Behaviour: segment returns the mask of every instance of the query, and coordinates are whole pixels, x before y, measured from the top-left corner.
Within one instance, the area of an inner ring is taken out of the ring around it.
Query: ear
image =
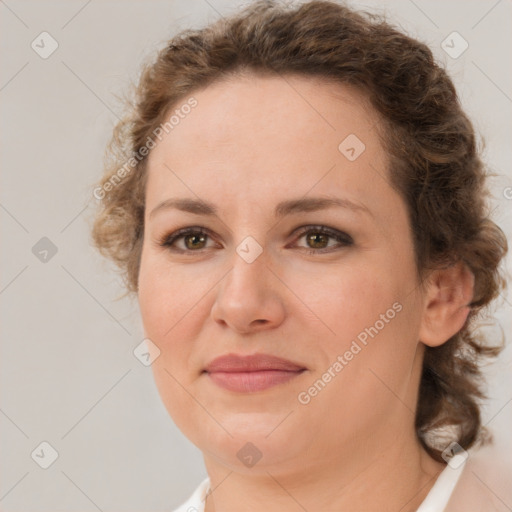
[[[469,305],[473,297],[474,287],[474,275],[464,263],[459,262],[449,267],[433,271],[427,282],[423,315],[420,327],[419,340],[428,346],[434,347],[441,345],[462,329],[471,309]]]

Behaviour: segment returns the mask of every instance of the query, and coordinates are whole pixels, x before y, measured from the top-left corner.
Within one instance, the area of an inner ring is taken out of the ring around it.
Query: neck
[[[280,511],[329,510],[348,511],[361,510],[368,512],[414,512],[425,498],[445,465],[432,460],[413,435],[394,438],[387,447],[374,451],[374,442],[353,443],[356,447],[350,454],[344,453],[343,457],[326,459],[308,464],[303,460],[289,465],[287,470],[273,467],[261,468],[256,472],[252,473],[257,467],[252,468],[251,473],[238,471],[219,464],[215,460],[205,457],[205,463],[210,479],[211,494],[206,499],[205,512],[225,512],[233,510],[276,512]]]

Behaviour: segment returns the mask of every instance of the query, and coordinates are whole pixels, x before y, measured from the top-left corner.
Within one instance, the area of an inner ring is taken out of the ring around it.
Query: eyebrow
[[[344,198],[332,197],[309,197],[283,201],[277,204],[274,212],[274,216],[280,218],[294,213],[318,211],[334,207],[339,207],[348,209],[358,213],[364,213],[372,215],[371,211],[364,204],[356,203]],[[161,201],[151,212],[149,216],[151,218],[159,211],[170,209],[174,209],[198,215],[214,216],[218,214],[218,209],[214,204],[200,199],[184,198],[174,198]]]

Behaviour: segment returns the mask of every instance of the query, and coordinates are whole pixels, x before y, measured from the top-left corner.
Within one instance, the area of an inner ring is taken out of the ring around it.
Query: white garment
[[[201,483],[196,489],[190,498],[183,504],[179,507],[173,512],[204,512],[205,505],[204,502],[207,493],[209,489],[209,485],[210,483],[209,478],[207,478],[201,482]]]
[[[416,512],[443,512],[451,496],[464,467],[466,462],[466,458],[459,454],[453,457],[450,461],[451,465],[447,465],[445,469],[441,472],[432,488]],[[206,477],[196,489],[190,498],[173,512],[204,512],[204,503],[209,487],[210,479]]]
[[[461,475],[467,459],[467,455],[457,454],[451,458],[450,462],[440,474],[430,491],[416,512],[443,512]]]

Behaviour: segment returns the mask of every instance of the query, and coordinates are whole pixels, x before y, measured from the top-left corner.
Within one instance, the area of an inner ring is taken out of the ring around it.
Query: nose
[[[232,269],[219,284],[216,297],[211,312],[213,320],[225,327],[229,327],[239,333],[251,333],[278,327],[285,319],[285,308],[283,295],[282,284],[267,267],[264,255],[260,255],[255,261],[249,263],[234,252]]]

